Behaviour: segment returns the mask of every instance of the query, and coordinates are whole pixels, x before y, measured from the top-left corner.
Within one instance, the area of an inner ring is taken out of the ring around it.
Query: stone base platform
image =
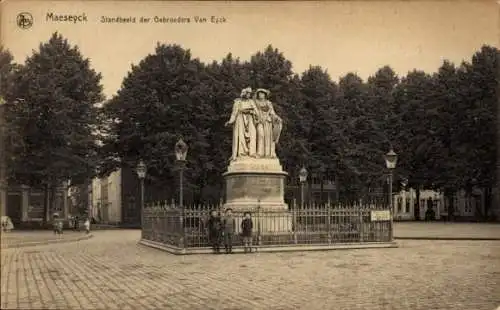
[[[396,248],[400,246],[395,242],[373,242],[369,243],[355,243],[333,244],[289,245],[278,245],[256,246],[253,247],[254,251],[258,253],[263,252],[282,252],[315,251],[337,250],[356,249],[385,248]],[[208,254],[212,254],[212,250],[210,247],[190,248],[180,248],[162,243],[143,239],[141,239],[138,244],[158,249],[172,254],[179,255]],[[240,246],[236,246],[232,248],[234,253],[244,253],[244,248]]]

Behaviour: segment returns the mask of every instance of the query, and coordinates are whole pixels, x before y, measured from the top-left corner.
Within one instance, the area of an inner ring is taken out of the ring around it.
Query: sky
[[[500,48],[500,5],[494,1],[406,1],[264,2],[224,2],[124,1],[41,1],[5,0],[1,2],[1,43],[10,50],[17,62],[23,62],[43,41],[47,41],[54,31],[58,31],[73,44],[78,45],[83,55],[91,60],[91,66],[103,76],[104,93],[108,98],[116,93],[132,64],[136,64],[147,55],[153,53],[157,42],[168,44],[178,44],[191,50],[193,56],[205,62],[222,59],[229,53],[244,60],[271,44],[282,52],[293,64],[293,70],[298,73],[305,71],[311,65],[319,65],[326,69],[331,76],[335,80],[349,72],[354,72],[365,79],[382,66],[390,65],[400,77],[415,68],[431,72],[435,72],[445,58],[459,64],[463,60],[468,60],[484,43]],[[34,18],[31,27],[20,28],[17,22],[19,13],[28,13]],[[102,16],[110,17],[136,18],[136,23],[101,23]],[[62,15],[86,16],[87,21],[55,21],[53,17]],[[189,23],[169,23],[155,22],[155,15],[157,20],[163,18],[189,18]],[[208,18],[206,23],[195,23],[195,16]],[[140,23],[140,17],[150,18],[149,23]]]

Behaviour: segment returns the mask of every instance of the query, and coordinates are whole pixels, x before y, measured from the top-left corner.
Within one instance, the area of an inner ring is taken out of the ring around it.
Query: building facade
[[[435,191],[425,190],[420,191],[420,198],[417,205],[416,196],[416,192],[413,188],[408,190],[403,190],[393,196],[394,216],[394,220],[408,220],[425,219],[426,212],[429,207],[433,210],[434,218],[436,220],[447,218],[451,215],[455,218],[470,219],[474,219],[485,215],[485,195],[479,190],[474,190],[472,195],[467,195],[465,191],[459,191],[454,195],[453,208],[454,214],[449,213],[451,202],[446,199],[443,194]]]
[[[140,224],[140,195],[139,182],[135,173],[132,169],[124,168],[113,172],[109,176],[102,178],[97,178],[93,179],[89,191],[89,213],[94,220],[99,223],[115,225],[136,226]]]
[[[21,185],[8,185],[6,192],[6,213],[5,215],[10,217],[14,225],[24,222],[39,222],[43,221],[44,216],[49,220],[54,212],[58,212],[61,218],[67,219],[69,214],[68,186],[65,184],[57,189],[56,188],[54,207],[53,209],[48,210],[48,214],[44,214],[44,190],[36,189]]]

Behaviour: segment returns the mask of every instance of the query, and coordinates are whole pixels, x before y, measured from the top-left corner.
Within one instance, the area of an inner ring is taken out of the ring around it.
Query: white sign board
[[[389,221],[391,220],[391,214],[389,210],[373,210],[375,211],[371,211],[371,220],[372,222]]]

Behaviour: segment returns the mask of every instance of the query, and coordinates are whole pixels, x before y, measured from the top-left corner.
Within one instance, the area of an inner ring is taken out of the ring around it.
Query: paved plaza
[[[94,231],[94,237],[84,241],[17,248],[3,249],[1,255],[1,309],[244,309],[441,309],[494,310],[500,305],[500,241],[451,241],[399,240],[400,247],[392,249],[345,250],[312,252],[176,256],[157,250],[137,245],[140,233],[136,230]]]
[[[53,231],[47,230],[42,231],[21,231],[3,232],[0,234],[1,246],[2,249],[6,248],[31,246],[40,244],[55,243],[59,243],[70,242],[87,239],[93,236],[92,235],[88,235],[81,231],[77,231],[65,230],[63,234],[59,235],[54,234]]]
[[[500,240],[500,223],[465,223],[443,222],[418,222],[408,221],[406,222],[394,222],[394,237],[404,239],[448,239],[489,240]]]

